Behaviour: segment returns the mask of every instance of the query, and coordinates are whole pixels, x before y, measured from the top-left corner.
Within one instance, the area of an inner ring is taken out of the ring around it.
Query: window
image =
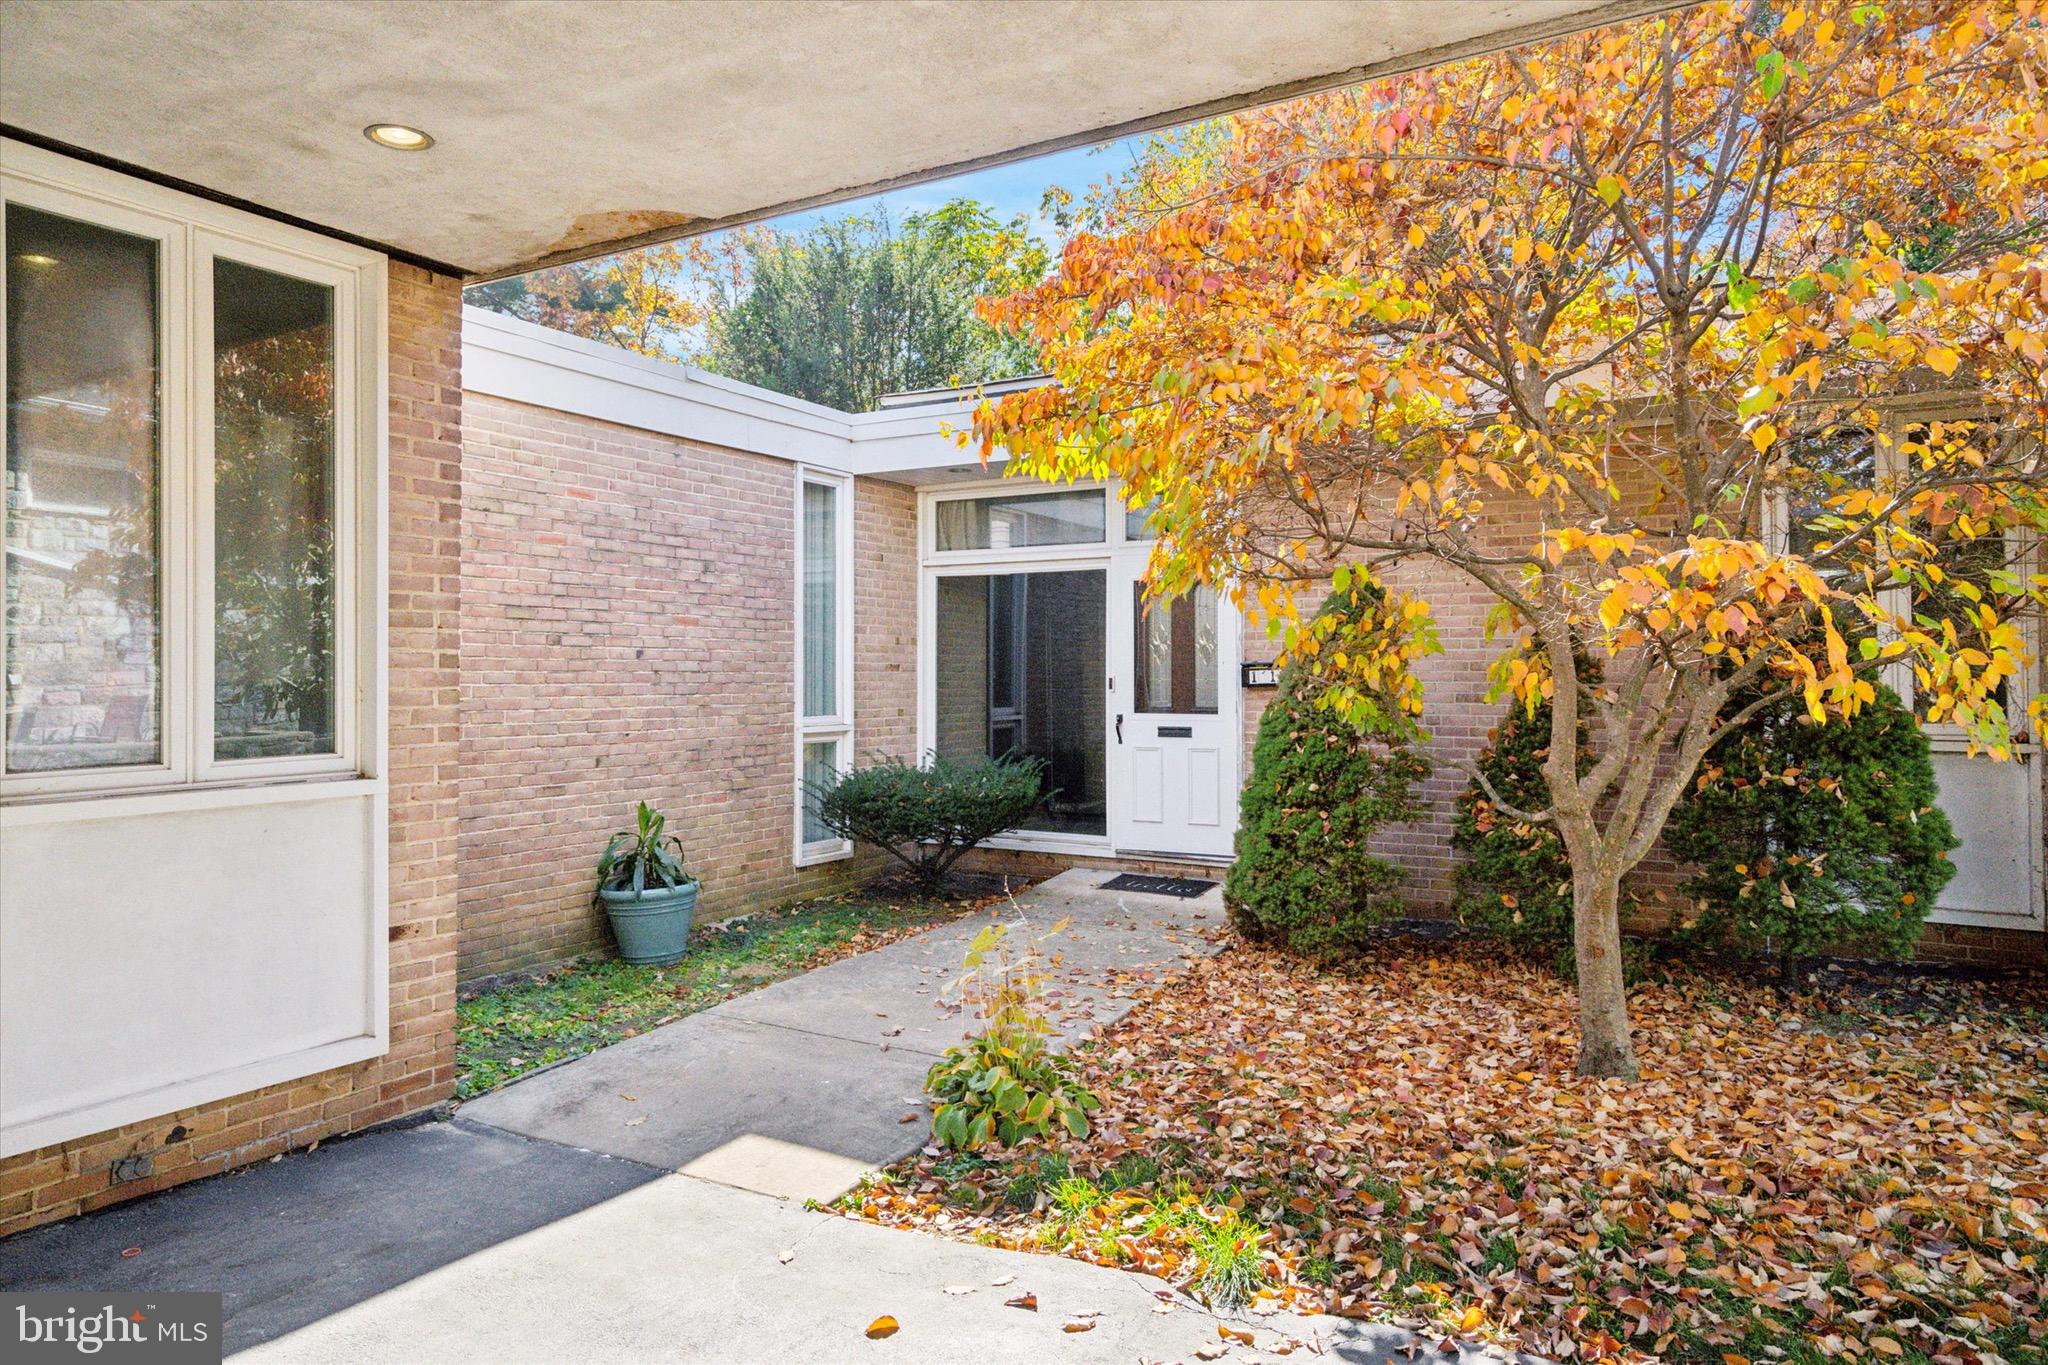
[[[1147,603],[1143,583],[1134,584],[1136,619],[1134,673],[1136,684],[1135,713],[1215,714],[1217,710],[1217,596],[1212,586],[1198,585],[1192,593],[1164,602]]]
[[[852,740],[851,483],[842,477],[800,470],[797,488],[797,806],[796,861],[801,865],[848,855],[852,848],[817,821],[816,793],[849,765]]]
[[[935,750],[943,757],[1025,757],[1042,763],[1046,800],[1020,828],[1047,834],[1107,835],[1105,703],[1106,571],[1096,570],[950,575],[937,578],[934,650],[936,707]]]
[[[161,474],[160,241],[10,203],[6,206],[6,388],[5,657],[7,661],[5,771],[23,773],[147,766],[162,761],[162,552],[158,514]]]
[[[4,717],[0,786],[7,798],[361,773],[374,757],[359,741],[373,729],[376,688],[360,675],[376,651],[375,622],[359,613],[379,552],[361,540],[374,500],[380,420],[374,376],[381,364],[384,261],[374,253],[219,211],[180,195],[10,146],[3,200],[6,519],[0,524]]]
[[[946,500],[935,504],[933,550],[941,552],[1008,549],[1104,543],[1106,536],[1105,494],[1099,488]]]

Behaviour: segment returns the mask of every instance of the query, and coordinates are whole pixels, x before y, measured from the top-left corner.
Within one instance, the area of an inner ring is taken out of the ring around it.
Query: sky
[[[1048,248],[1057,251],[1064,237],[1041,213],[1042,195],[1055,184],[1081,200],[1087,188],[1131,166],[1143,138],[1133,137],[1006,164],[765,220],[765,225],[795,233],[820,221],[885,207],[893,219],[938,208],[959,197],[973,198],[989,206],[996,217],[1005,221],[1022,214]]]

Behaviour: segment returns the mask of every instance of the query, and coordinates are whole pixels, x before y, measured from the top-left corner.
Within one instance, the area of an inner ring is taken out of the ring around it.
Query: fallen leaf
[[[883,1315],[871,1322],[864,1333],[868,1339],[882,1339],[895,1335],[899,1330],[899,1323],[893,1316]]]
[[[1232,1328],[1224,1324],[1218,1323],[1217,1330],[1219,1337],[1225,1340],[1245,1345],[1255,1345],[1255,1335],[1251,1332]]]
[[[990,1281],[990,1287],[999,1288],[1005,1287],[1015,1282],[1016,1276],[1012,1274]]]
[[[1064,1323],[1061,1331],[1068,1334],[1086,1332],[1094,1329],[1095,1323],[1091,1320],[1077,1320]]]
[[[942,1292],[949,1295],[962,1296],[976,1292],[976,1287],[971,1285],[951,1285],[943,1287]]]
[[[1036,1295],[1031,1292],[1005,1300],[1004,1306],[1036,1312],[1038,1308],[1038,1301]]]
[[[796,1255],[795,1248],[791,1247],[783,1250],[779,1255],[778,1259],[780,1263],[787,1264],[793,1261]]]
[[[140,1246],[127,1247],[120,1253],[123,1258],[132,1258],[140,1255],[142,1250]]]

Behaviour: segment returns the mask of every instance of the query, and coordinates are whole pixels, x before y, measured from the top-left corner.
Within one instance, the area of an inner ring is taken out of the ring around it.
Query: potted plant
[[[698,890],[698,880],[685,870],[680,839],[664,834],[665,818],[643,801],[638,808],[636,829],[613,834],[599,860],[597,898],[606,910],[624,962],[645,965],[669,965],[686,955]]]

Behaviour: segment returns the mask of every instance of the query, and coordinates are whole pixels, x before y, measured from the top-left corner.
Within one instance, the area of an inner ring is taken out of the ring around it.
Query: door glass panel
[[[1083,571],[941,577],[937,583],[936,641],[936,751],[943,756],[1037,757],[1044,762],[1045,804],[1022,828],[1099,836],[1106,834],[1105,636],[1106,572]]]
[[[1134,671],[1137,683],[1134,710],[1139,713],[1213,714],[1217,709],[1217,597],[1213,588],[1199,584],[1192,593],[1164,602],[1146,602],[1143,583],[1134,584],[1136,629]]]
[[[959,551],[1102,543],[1106,540],[1105,495],[1099,488],[936,502],[934,550]]]
[[[336,677],[334,487],[336,428],[334,301],[332,288],[222,258],[214,265],[215,553],[215,756],[226,759],[333,753],[336,745]]]
[[[6,206],[7,376],[5,679],[6,767],[16,773],[152,764],[161,760],[161,572],[158,515],[159,445],[158,243],[16,204]]]

